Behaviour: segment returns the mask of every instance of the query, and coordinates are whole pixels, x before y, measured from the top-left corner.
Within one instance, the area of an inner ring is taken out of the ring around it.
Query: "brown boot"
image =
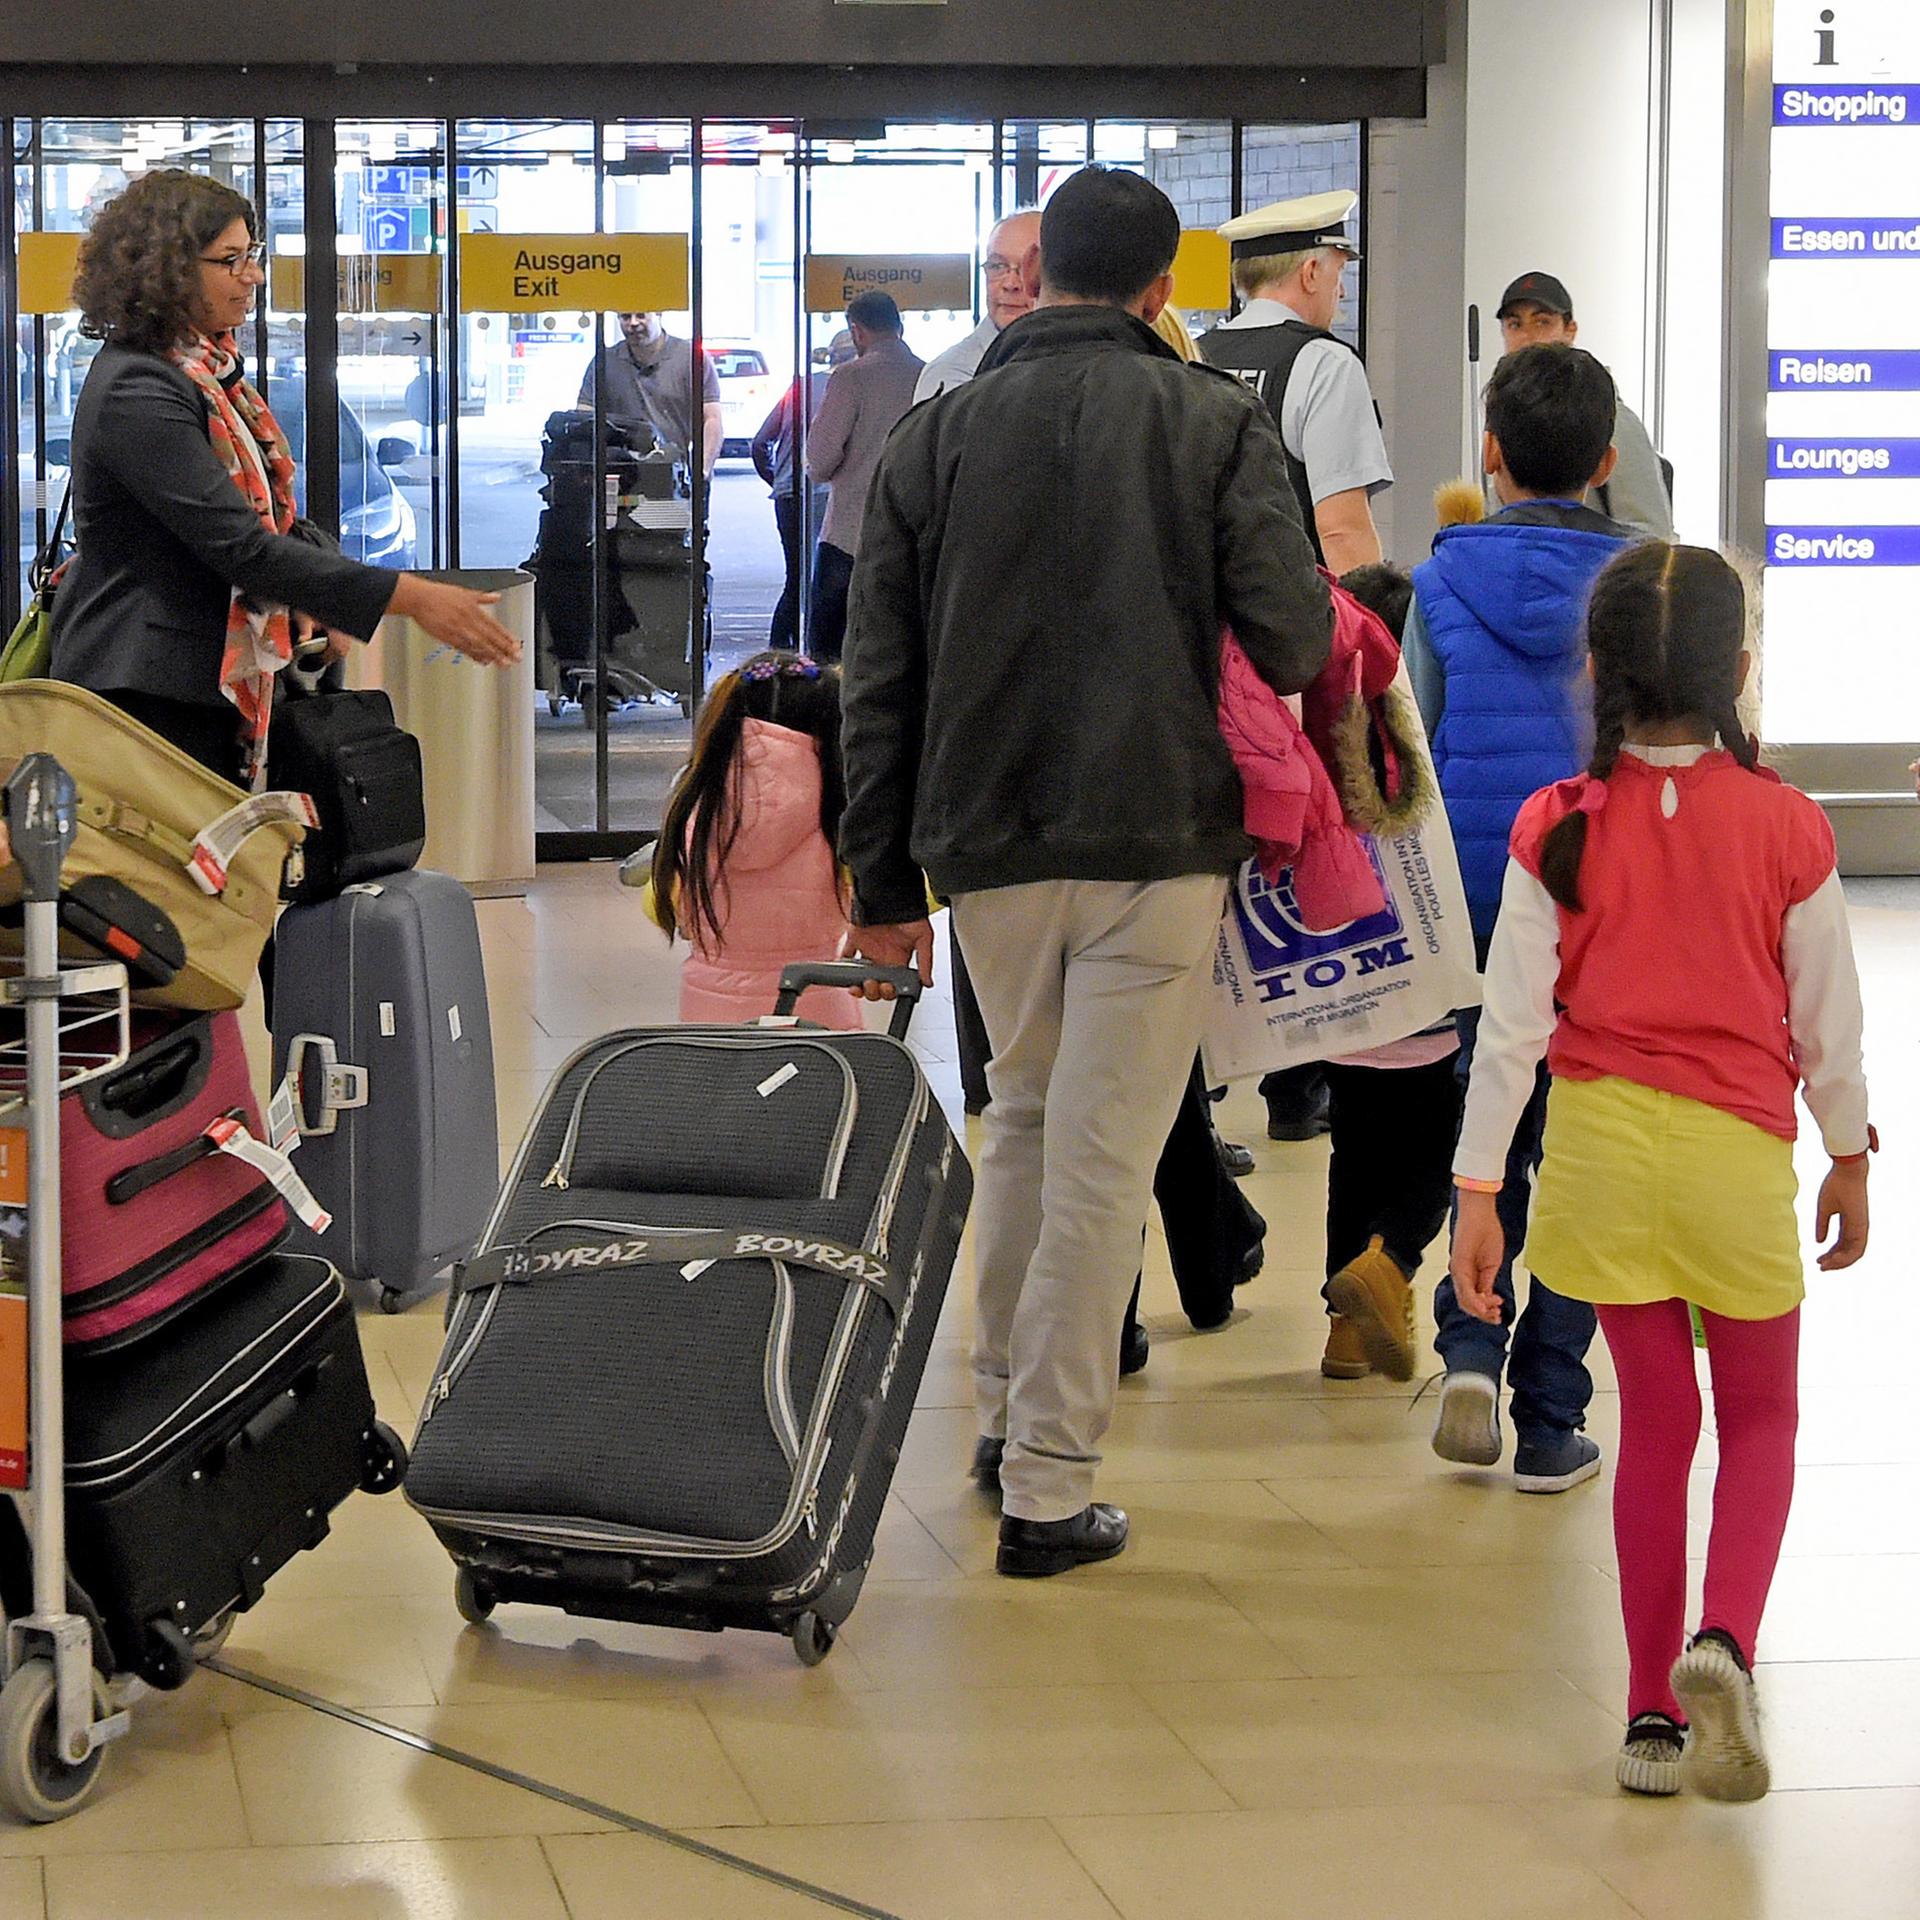
[[[1328,1336],[1320,1368],[1324,1377],[1337,1380],[1355,1380],[1367,1377],[1373,1370],[1355,1325],[1343,1316],[1335,1315],[1330,1318]]]
[[[1375,1370],[1397,1381],[1411,1380],[1415,1364],[1411,1284],[1377,1235],[1363,1252],[1329,1280],[1326,1297],[1335,1311],[1353,1323],[1363,1350]]]

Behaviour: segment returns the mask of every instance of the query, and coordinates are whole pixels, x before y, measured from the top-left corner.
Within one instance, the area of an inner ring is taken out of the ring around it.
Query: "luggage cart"
[[[131,1701],[144,1689],[137,1680],[110,1683],[101,1670],[99,1630],[68,1575],[66,1543],[58,1100],[65,1089],[124,1064],[129,1052],[128,975],[120,963],[63,967],[58,956],[59,871],[75,831],[74,783],[50,754],[33,754],[23,760],[5,787],[5,816],[25,884],[25,956],[0,973],[0,1124],[17,1123],[23,1102],[27,1147],[26,1313],[30,1367],[28,1536],[32,1566],[32,1611],[6,1623],[4,1685],[0,1687],[0,1801],[27,1821],[45,1822],[67,1817],[85,1803],[97,1784],[107,1745],[129,1731]]]

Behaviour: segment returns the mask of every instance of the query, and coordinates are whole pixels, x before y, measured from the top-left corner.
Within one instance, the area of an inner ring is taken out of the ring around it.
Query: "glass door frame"
[[[11,558],[0,569],[0,632],[9,631],[20,610],[20,577],[27,555],[12,554],[22,527],[23,388],[29,351],[35,380],[44,381],[46,323],[36,315],[36,345],[24,348],[14,257],[23,223],[42,225],[45,164],[40,140],[52,116],[0,118],[0,327],[4,329],[6,390],[0,393],[0,522]],[[480,117],[468,112],[436,119],[437,151],[419,156],[444,169],[446,222],[440,246],[441,297],[429,381],[428,424],[432,501],[428,552],[456,569],[462,564],[461,403],[467,376],[461,291],[461,124]],[[337,532],[340,506],[338,395],[340,302],[335,274],[307,272],[305,324],[309,512],[321,525]],[[975,116],[923,124],[991,128],[991,202],[994,219],[1037,195],[1046,130],[1078,128],[1081,160],[1095,152],[1099,119],[1171,125],[1196,119],[1188,113],[1127,114],[1093,117]],[[805,261],[812,230],[811,179],[835,122],[774,114],[763,123],[790,139],[794,222],[793,304],[794,374],[807,395],[809,327],[804,294]],[[336,129],[388,118],[423,125],[415,116],[371,114],[300,120],[307,260],[337,254]],[[594,823],[588,830],[540,833],[537,854],[542,861],[616,857],[652,840],[652,831],[610,825],[610,751],[604,712],[595,714]],[[690,172],[689,295],[693,338],[705,341],[705,129],[762,123],[757,117],[667,114],[687,130],[685,147],[673,157]],[[707,574],[709,479],[698,457],[690,461],[693,526],[689,602],[694,706],[706,692],[705,635],[713,606]],[[597,513],[593,515],[595,686],[604,688],[607,663],[608,545]],[[533,119],[592,126],[595,233],[608,231],[606,132],[621,122],[562,111]],[[248,123],[255,193],[265,218],[269,121],[289,117],[232,115]],[[1231,128],[1229,188],[1233,213],[1243,210],[1245,119],[1204,116],[1208,125]],[[31,450],[40,497],[33,525],[40,543],[47,533],[45,406],[36,401]],[[269,362],[267,302],[263,295],[255,315],[254,344],[259,365]],[[802,541],[800,611],[804,641],[813,528]],[[596,384],[593,431],[596,459],[605,449],[605,396]],[[1364,222],[1368,121],[1358,126]],[[1357,307],[1364,348],[1367,284],[1363,273]],[[800,407],[798,465],[804,474],[806,406]],[[18,205],[23,169],[31,205]],[[596,343],[604,338],[604,316],[596,316]]]

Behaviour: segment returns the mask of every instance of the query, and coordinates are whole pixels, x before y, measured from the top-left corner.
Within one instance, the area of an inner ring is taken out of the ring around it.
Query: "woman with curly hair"
[[[77,403],[72,440],[72,511],[78,554],[57,595],[53,617],[53,675],[97,692],[221,775],[253,786],[263,774],[274,676],[291,659],[295,644],[325,634],[368,638],[387,612],[413,617],[432,637],[487,665],[516,659],[519,643],[487,610],[497,596],[353,562],[296,517],[289,445],[261,395],[244,379],[235,339],[265,276],[254,207],[230,187],[182,170],[148,172],[100,210],[82,244],[75,293],[86,334],[104,342]]]

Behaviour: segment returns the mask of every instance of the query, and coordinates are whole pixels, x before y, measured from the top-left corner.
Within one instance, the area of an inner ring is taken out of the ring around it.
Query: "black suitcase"
[[[742,1626],[790,1634],[809,1665],[824,1657],[856,1602],[963,1230],[973,1176],[913,1054],[895,1037],[787,1026],[633,1029],[592,1042],[560,1070],[531,1122],[475,1256],[457,1276],[447,1340],[417,1432],[405,1491],[457,1560],[456,1604],[473,1621],[502,1601],[534,1601],[583,1615],[707,1629]],[[857,982],[871,967],[789,968],[782,1006],[805,985]]]
[[[67,1522],[70,1568],[104,1630],[115,1670],[132,1670],[157,1687],[177,1687],[190,1676],[196,1652],[216,1642],[233,1615],[254,1605],[274,1572],[328,1534],[330,1512],[357,1488],[383,1493],[398,1485],[406,1463],[403,1443],[375,1415],[353,1314],[342,1281],[324,1259],[273,1255],[138,1348],[97,1357],[70,1356],[66,1366]]]
[[[275,712],[269,746],[271,785],[311,796],[320,822],[290,857],[283,895],[292,902],[329,900],[349,886],[409,870],[418,863],[426,838],[422,757],[417,738],[396,725],[391,700],[383,690],[334,690],[287,698]]]

